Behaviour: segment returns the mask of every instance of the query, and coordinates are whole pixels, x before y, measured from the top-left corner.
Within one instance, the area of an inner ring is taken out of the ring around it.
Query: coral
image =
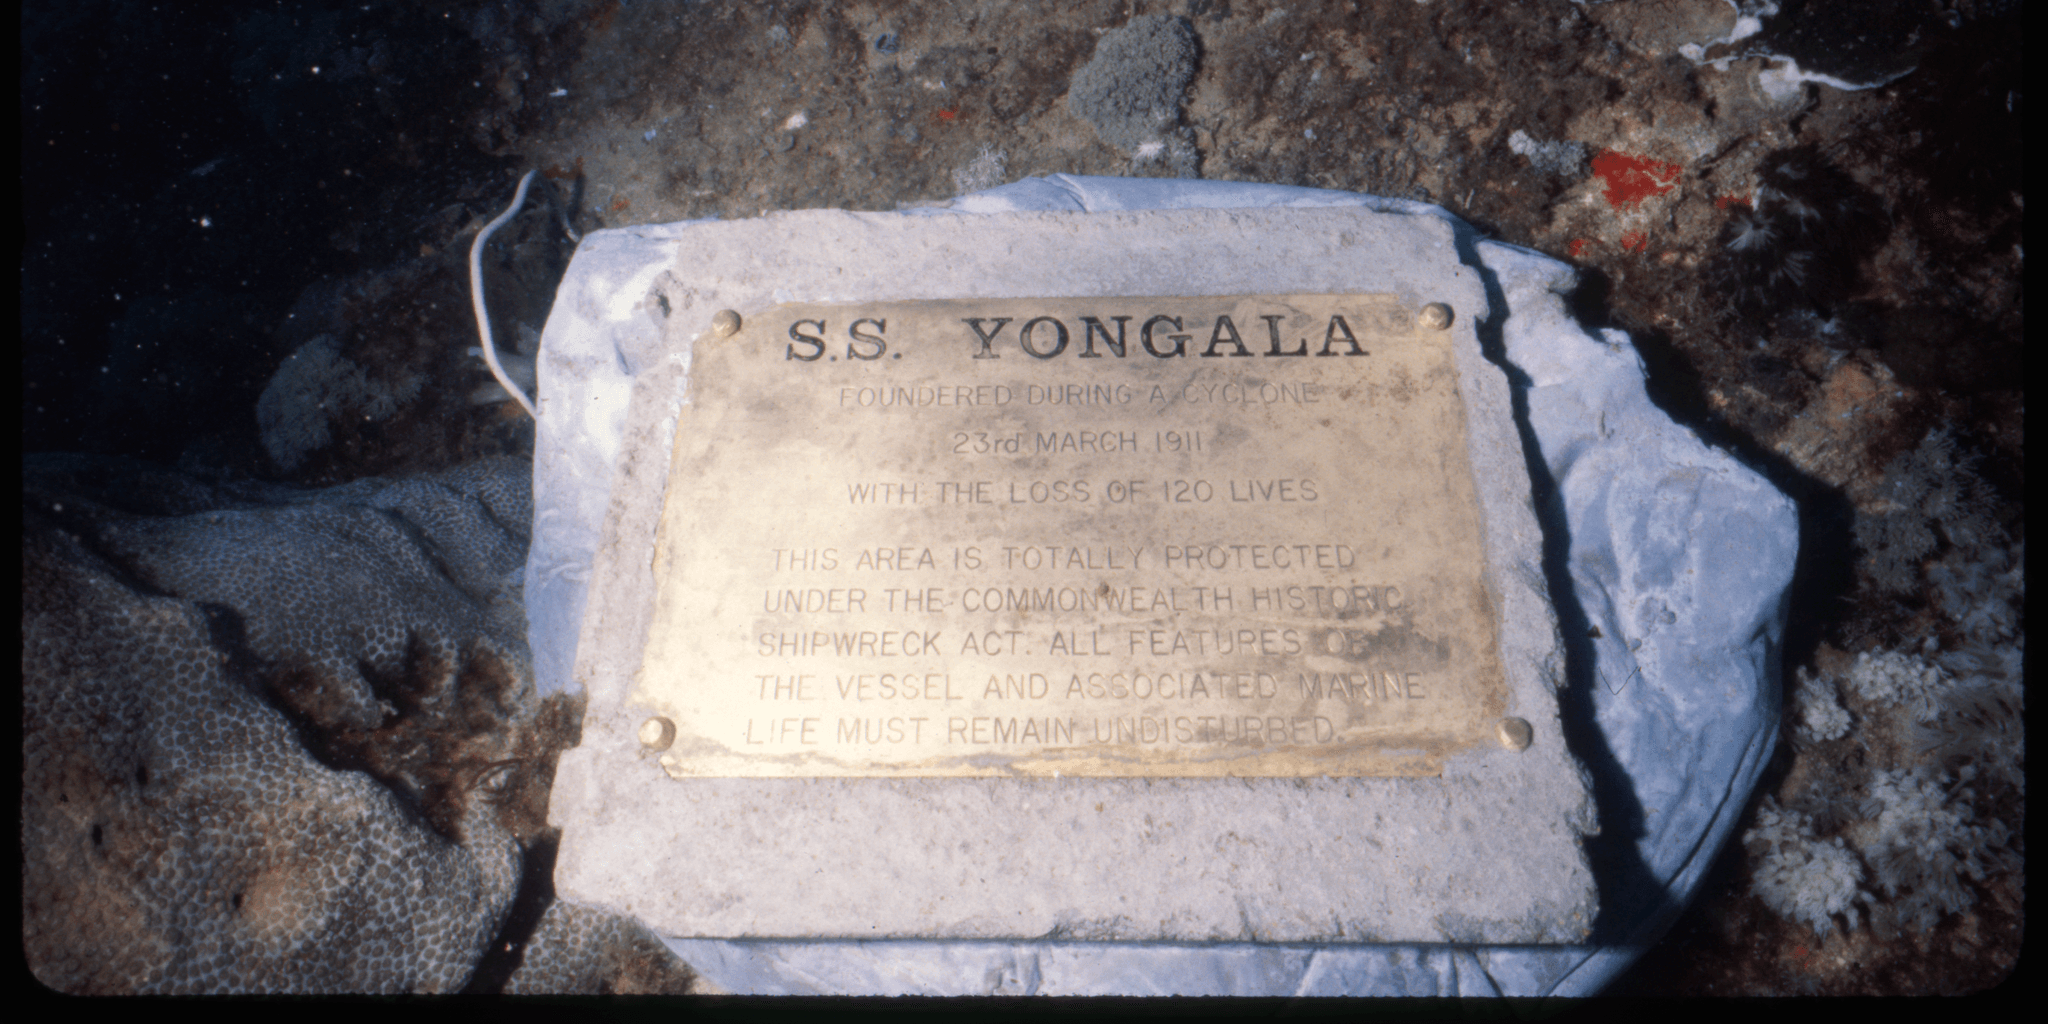
[[[1947,779],[1923,767],[1906,770],[1882,769],[1872,778],[1862,810],[1869,819],[1849,831],[1888,897],[1872,921],[1894,931],[1906,926],[1925,932],[1944,915],[1972,906],[1976,898],[1961,876],[1982,881],[1990,867],[2004,867],[2000,854],[2010,835],[2002,822],[1973,823],[1972,790],[1963,787],[1967,774],[1951,787]]]
[[[1007,154],[984,144],[975,159],[952,172],[957,193],[962,195],[987,189],[1002,184],[1005,177]]]
[[[2015,639],[1927,656],[1892,651],[1860,653],[1844,676],[1851,690],[1874,708],[1870,725],[1881,750],[1886,736],[1903,737],[1910,767],[1879,767],[1860,783],[1862,797],[1841,813],[1859,784],[1831,776],[1829,785],[1810,788],[1799,799],[1803,808],[1819,808],[1829,830],[1850,818],[1842,833],[1869,868],[1883,898],[1873,902],[1872,923],[1884,932],[1928,931],[1947,915],[1973,905],[1978,897],[1965,881],[2014,868],[2017,857],[2008,847],[2009,829],[1994,817],[1977,817],[1978,793],[2024,795],[2023,640]],[[1809,680],[1802,668],[1798,701],[1804,722],[1833,720],[1830,712],[1809,710],[1826,691],[1833,706],[1830,679]],[[1764,815],[1750,840],[1783,839],[1810,824],[1802,817],[1790,826],[1781,814]],[[1758,876],[1781,888],[1798,884],[1782,862]],[[1784,914],[1784,892],[1767,895],[1762,880],[1757,891]],[[1810,880],[1822,899],[1835,882]],[[1801,736],[1810,739],[1821,730],[1802,724]]]
[[[1939,655],[1940,663],[1957,677],[1955,682],[1938,696],[1938,713],[1929,721],[1915,723],[1912,736],[1915,751],[1933,763],[1952,770],[1971,770],[1986,782],[2012,787],[2018,793],[2024,794],[2024,645],[2012,643],[1996,647],[1980,647]]]
[[[1877,725],[1907,729],[1913,753],[1929,763],[1910,768],[1879,768],[1864,782],[1844,834],[1884,895],[1872,901],[1872,923],[1887,932],[1930,929],[1946,915],[1973,905],[1977,897],[1964,881],[2013,867],[2008,828],[1999,820],[1975,820],[1973,780],[2024,793],[2023,646],[2017,641],[1938,655],[1939,662],[1897,651],[1859,654],[1845,676],[1852,692],[1879,708]],[[1782,916],[1812,922],[1838,912],[1857,897],[1848,888],[1862,881],[1861,867],[1840,838],[1816,842],[1813,818],[1767,801],[1746,841],[1752,845],[1755,893]],[[1848,717],[1836,703],[1833,682],[1825,676],[1815,680],[1799,670],[1799,734],[1806,740],[1840,737],[1848,732]],[[1802,806],[1820,808],[1830,830],[1840,821],[1849,787],[1829,786],[1802,796]]]
[[[222,642],[235,617],[203,602],[162,595],[97,556],[49,517],[54,504],[31,501],[24,541],[23,940],[30,968],[44,984],[68,993],[211,992],[449,992],[461,987],[511,899],[520,863],[517,847],[480,804],[461,813],[462,841],[441,834],[421,820],[408,797],[363,774],[322,764],[301,745],[298,727],[253,687],[246,656]],[[235,569],[261,576],[260,559]]]
[[[1963,877],[1981,881],[1991,872],[2013,869],[2016,859],[2006,847],[2012,835],[2002,821],[1975,821],[1974,791],[1963,786],[1975,776],[1967,766],[1952,781],[1927,767],[1879,770],[1872,776],[1856,809],[1860,816],[1841,836],[1818,840],[1813,819],[1802,811],[1781,807],[1768,797],[1759,809],[1755,825],[1743,837],[1751,852],[1752,892],[1781,917],[1806,922],[1825,938],[1836,914],[1844,914],[1851,929],[1858,925],[1857,903],[1870,906],[1873,926],[1892,933],[1908,928],[1925,933],[1945,916],[1973,905],[1977,898]],[[1880,900],[1863,890],[1865,865],[1884,898]]]
[[[1928,573],[1939,605],[1962,633],[1962,645],[1933,658],[1955,681],[1938,695],[1938,714],[1915,724],[1913,739],[1917,752],[1949,770],[1971,770],[1987,783],[2010,787],[2021,795],[2025,789],[2024,762],[2024,544],[2008,549],[1989,547],[1956,550],[1930,566]]]
[[[1940,666],[1902,652],[1888,651],[1873,655],[1869,652],[1859,653],[1846,678],[1855,692],[1865,700],[1884,705],[1904,705],[1918,722],[1932,721],[1940,711],[1939,698],[1952,687],[1952,680]]]
[[[705,981],[669,952],[659,938],[635,920],[597,908],[558,901],[549,906],[530,939],[521,968],[510,976],[503,993],[517,995],[552,994],[688,994],[711,992]]]
[[[1136,165],[1158,161],[1177,177],[1195,177],[1197,156],[1191,132],[1180,124],[1181,101],[1195,71],[1196,38],[1187,20],[1167,14],[1135,17],[1121,27],[1101,35],[1091,60],[1074,75],[1067,102],[1073,114],[1091,123],[1103,140],[1131,157]]]
[[[1792,920],[1806,922],[1823,938],[1831,932],[1834,915],[1843,914],[1851,930],[1858,925],[1857,903],[1869,903],[1869,894],[1860,888],[1864,878],[1863,866],[1840,839],[1816,840],[1808,815],[1780,807],[1768,798],[1758,812],[1755,826],[1743,835],[1752,852],[1751,891],[1776,913]]]
[[[562,708],[534,699],[519,596],[531,511],[530,466],[506,458],[408,480],[369,480],[314,493],[260,484],[210,484],[137,463],[71,455],[24,462],[22,936],[36,978],[61,992],[448,992],[463,989],[512,907],[527,838],[542,829]],[[684,967],[643,943],[576,940],[626,927],[587,924],[529,952],[536,978],[597,978],[602,984],[667,987]],[[634,978],[604,983],[606,967],[580,961],[609,949],[633,948]]]
[[[1742,314],[1762,321],[1800,308],[1828,315],[1858,284],[1859,266],[1886,232],[1882,216],[1867,192],[1809,148],[1801,147],[1773,157],[1760,168],[1754,205],[1736,211],[1722,229],[1719,248],[1709,274]]]
[[[342,356],[338,340],[331,335],[321,335],[299,347],[278,367],[259,398],[256,410],[263,445],[277,464],[287,471],[295,469],[312,453],[328,445],[333,438],[330,422],[345,415],[373,421],[387,419],[421,390],[422,378],[410,375],[390,384],[374,380],[362,367]]]
[[[1928,567],[1928,579],[1933,585],[1938,605],[1972,643],[1990,644],[2016,637],[2020,631],[2020,611],[2024,595],[2024,544],[2010,550],[1994,546],[1955,550]]]
[[[1847,733],[1851,725],[1851,718],[1839,702],[1834,680],[1825,676],[1817,678],[1811,677],[1806,668],[1802,667],[1796,673],[1796,731],[1800,738],[1809,742],[1838,739]]]
[[[1975,550],[1996,544],[2003,534],[1991,512],[1993,506],[1987,485],[1976,472],[1977,457],[1960,450],[1950,430],[1932,429],[1918,446],[1894,458],[1887,466],[1882,488],[1866,510],[1859,509],[1854,528],[1856,545],[1866,553],[1869,576],[1879,587],[1897,593],[1911,592],[1919,583],[1921,562],[1937,548],[1938,534],[1960,549]]]
[[[1509,136],[1508,145],[1511,151],[1528,159],[1535,169],[1566,178],[1576,177],[1581,174],[1586,164],[1588,147],[1582,143],[1559,141],[1540,142],[1523,130],[1518,129]]]

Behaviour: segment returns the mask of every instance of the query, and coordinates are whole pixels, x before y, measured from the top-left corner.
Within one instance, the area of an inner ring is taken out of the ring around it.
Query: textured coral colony
[[[1961,641],[1947,650],[1934,635],[1910,649],[1858,653],[1833,675],[1797,671],[1788,715],[1796,742],[1815,760],[1875,764],[1872,748],[1888,748],[1897,766],[1817,773],[1786,806],[1768,797],[1744,839],[1752,853],[1752,889],[1770,908],[1827,936],[1838,923],[1856,928],[1867,910],[1871,926],[1888,932],[1908,928],[1924,932],[1977,899],[1967,880],[1982,881],[1990,870],[2018,868],[2015,834],[2021,826],[1987,814],[1990,801],[2024,807],[2023,546],[2011,545],[1989,514],[1973,464],[1945,431],[1936,431],[1888,465],[1883,501],[1858,518],[1854,531],[1872,582],[1891,592],[1917,589],[1923,568],[1948,633]],[[1860,720],[1842,705],[1844,691],[1860,711]],[[1941,558],[1925,561],[1945,543]],[[1851,749],[1867,756],[1842,759]]]

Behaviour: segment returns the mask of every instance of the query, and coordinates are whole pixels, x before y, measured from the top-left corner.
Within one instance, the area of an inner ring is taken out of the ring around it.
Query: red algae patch
[[[1613,207],[1622,208],[1639,203],[1648,198],[1669,192],[1675,186],[1682,171],[1680,165],[1622,153],[1605,149],[1591,160],[1591,168],[1605,183],[1604,195]]]

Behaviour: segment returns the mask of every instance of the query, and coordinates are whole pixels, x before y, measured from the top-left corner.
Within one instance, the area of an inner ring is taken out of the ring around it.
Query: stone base
[[[1329,208],[914,216],[816,211],[594,234],[582,244],[543,342],[543,423],[620,400],[624,439],[577,650],[574,676],[590,696],[582,746],[562,756],[550,813],[564,832],[555,882],[563,897],[629,912],[669,937],[1077,939],[1143,941],[1570,943],[1586,935],[1597,899],[1579,839],[1593,824],[1582,772],[1563,746],[1553,691],[1562,668],[1554,621],[1541,592],[1540,539],[1504,376],[1480,354],[1473,326],[1489,315],[1479,273],[1459,260],[1449,222],[1425,213]],[[1533,743],[1458,751],[1433,778],[672,779],[636,736],[648,712],[634,703],[655,585],[650,563],[691,345],[725,308],[747,315],[782,303],[1028,296],[1385,293],[1457,309],[1457,362],[1508,695],[1503,716],[1528,722]],[[613,351],[630,376],[592,384],[614,368],[577,361],[576,353]],[[566,458],[544,441],[539,459]]]

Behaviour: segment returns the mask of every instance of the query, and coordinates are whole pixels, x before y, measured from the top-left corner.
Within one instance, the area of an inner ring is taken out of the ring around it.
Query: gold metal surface
[[[658,597],[632,711],[676,724],[663,765],[673,776],[1430,776],[1453,751],[1496,742],[1506,699],[1453,346],[1470,331],[1421,330],[1419,311],[1378,294],[989,300],[783,306],[748,316],[735,334],[697,339],[655,556]]]

